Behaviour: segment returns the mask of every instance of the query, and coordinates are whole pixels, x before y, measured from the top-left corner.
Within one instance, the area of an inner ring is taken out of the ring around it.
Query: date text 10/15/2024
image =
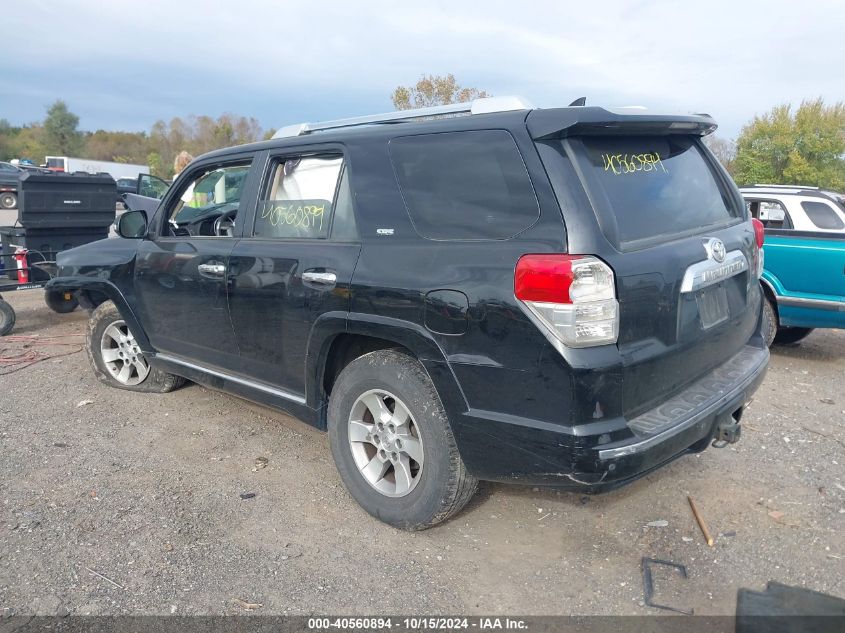
[[[324,617],[308,618],[307,629],[317,631],[342,630],[394,630],[403,631],[434,630],[444,631],[461,630],[528,630],[528,623],[524,620],[516,618],[484,617],[417,617]]]

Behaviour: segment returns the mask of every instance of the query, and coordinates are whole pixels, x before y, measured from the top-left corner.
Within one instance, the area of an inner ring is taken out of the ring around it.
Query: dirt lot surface
[[[433,614],[636,614],[661,613],[644,606],[640,562],[645,555],[686,564],[689,578],[656,573],[657,599],[704,614],[732,614],[738,587],[762,590],[770,579],[845,597],[845,332],[820,331],[796,347],[774,349],[768,376],[744,420],[744,438],[736,446],[684,458],[623,490],[595,497],[517,486],[485,484],[463,514],[441,526],[415,535],[396,531],[367,516],[346,493],[333,467],[326,435],[284,415],[193,384],[168,395],[150,396],[112,389],[95,382],[83,352],[54,357],[0,377],[0,613],[147,614],[205,614],[254,613]],[[56,315],[44,307],[40,290],[4,294],[19,312],[15,336],[62,337],[48,342],[82,344],[87,314]],[[716,538],[715,548],[707,548],[690,512],[686,494],[692,494]],[[43,346],[36,348],[56,355],[75,351],[75,346]],[[26,341],[0,338],[0,348],[20,349]],[[257,457],[269,460],[263,469],[256,466]]]
[[[7,209],[0,209],[0,227],[5,226],[10,226],[14,225],[17,219],[18,215],[18,209],[5,210]]]

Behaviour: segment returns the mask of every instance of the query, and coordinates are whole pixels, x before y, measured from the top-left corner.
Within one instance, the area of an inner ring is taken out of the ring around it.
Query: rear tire
[[[17,197],[15,193],[7,192],[0,194],[0,207],[6,210],[13,209],[17,208]]]
[[[57,313],[62,314],[73,312],[79,305],[78,300],[71,293],[62,291],[46,291],[44,296],[46,305],[52,310]]]
[[[87,353],[94,372],[100,382],[113,387],[139,392],[156,393],[166,393],[174,390],[185,382],[184,378],[165,372],[150,366],[137,344],[137,342],[113,302],[108,301],[98,306],[91,315],[87,335]]]
[[[435,387],[419,362],[404,353],[394,350],[378,350],[355,359],[342,370],[333,387],[329,401],[328,420],[330,445],[341,479],[352,496],[371,515],[395,527],[407,530],[422,530],[448,519],[464,507],[477,489],[477,481],[467,470],[459,454],[449,422]]]
[[[777,334],[774,338],[774,344],[783,344],[785,345],[798,343],[805,338],[812,332],[814,328],[788,327],[778,328]]]
[[[770,347],[773,343],[778,332],[779,323],[776,310],[768,296],[764,294],[762,310],[762,317],[763,323],[762,334],[767,346]]]
[[[11,305],[1,298],[0,299],[0,336],[5,336],[11,332],[16,322],[16,315],[14,310]]]

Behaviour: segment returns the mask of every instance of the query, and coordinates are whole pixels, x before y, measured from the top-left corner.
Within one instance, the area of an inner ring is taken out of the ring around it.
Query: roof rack
[[[796,185],[774,184],[763,184],[757,183],[749,187],[767,188],[782,189],[791,189],[814,190],[819,190],[820,188],[816,186]]]
[[[459,114],[468,114],[473,115],[509,111],[533,109],[533,105],[522,97],[514,96],[479,98],[469,102],[398,111],[380,114],[370,115],[313,123],[303,123],[282,127],[273,135],[274,139],[300,136],[316,131],[350,127],[373,124],[399,122],[423,118]]]

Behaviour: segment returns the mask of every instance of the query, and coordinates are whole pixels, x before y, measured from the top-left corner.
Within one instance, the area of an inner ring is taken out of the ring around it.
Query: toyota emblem
[[[726,250],[723,242],[717,238],[710,238],[705,241],[705,249],[709,257],[720,263],[724,261],[726,257]]]

